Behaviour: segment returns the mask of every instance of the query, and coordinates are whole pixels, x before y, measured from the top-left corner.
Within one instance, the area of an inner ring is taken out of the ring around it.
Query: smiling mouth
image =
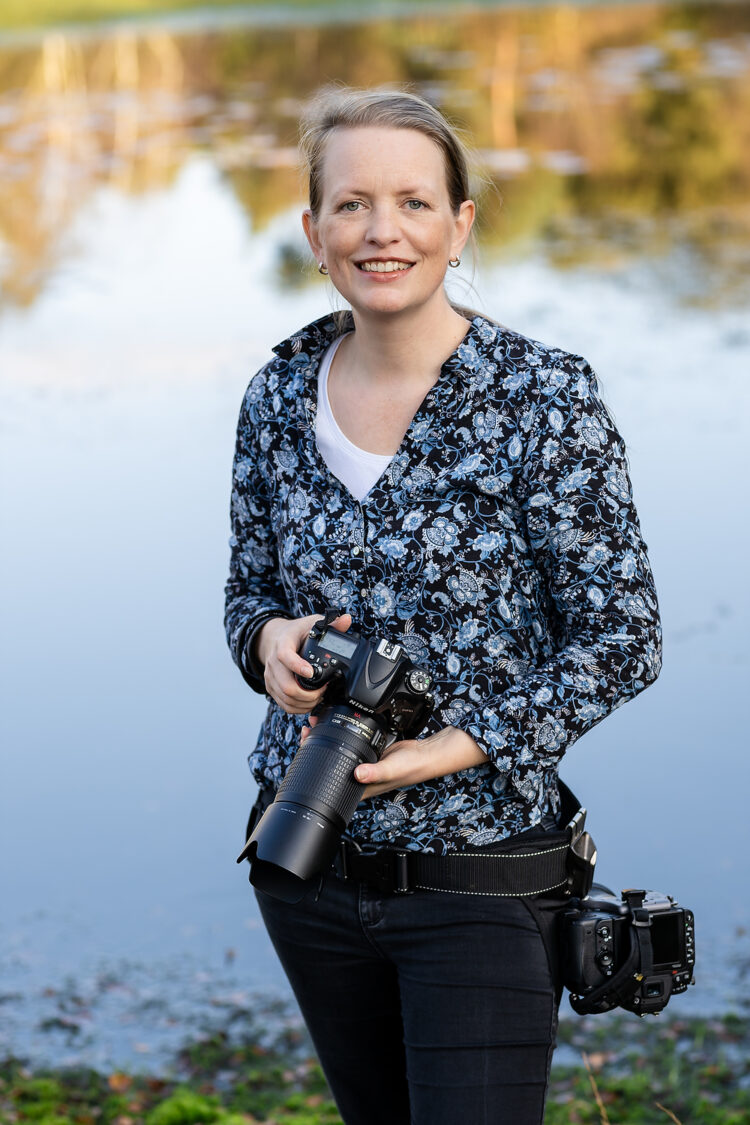
[[[388,260],[384,261],[378,260],[374,260],[355,263],[358,269],[364,272],[388,273],[409,270],[414,263],[410,263],[396,260]]]

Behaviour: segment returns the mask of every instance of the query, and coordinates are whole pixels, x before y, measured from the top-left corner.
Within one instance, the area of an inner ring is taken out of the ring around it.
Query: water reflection
[[[48,33],[35,45],[0,47],[0,275],[4,305],[28,306],[76,252],[69,235],[76,215],[100,185],[134,194],[169,185],[194,152],[206,153],[229,182],[255,231],[302,198],[294,145],[299,106],[311,90],[331,76],[350,83],[411,82],[465,126],[478,149],[481,168],[489,182],[480,237],[490,258],[538,243],[557,266],[590,261],[602,266],[641,256],[664,257],[677,245],[686,257],[670,279],[688,301],[714,301],[741,298],[750,254],[750,221],[746,207],[750,178],[750,5],[717,3],[489,10],[330,26],[236,27],[191,34],[158,29],[120,30],[100,38]],[[307,283],[295,241],[280,241],[275,283]]]
[[[643,879],[694,907],[699,923],[700,985],[680,1009],[737,1003],[736,981],[721,975],[749,911],[743,894],[748,838],[744,700],[747,681],[746,478],[750,333],[737,301],[748,260],[750,5],[641,5],[487,12],[356,26],[223,30],[182,36],[155,30],[85,40],[50,35],[34,47],[0,49],[0,266],[5,314],[0,323],[3,431],[0,446],[4,541],[0,643],[6,700],[0,710],[9,781],[0,790],[0,975],[3,979],[1,1049],[59,1056],[60,1042],[42,1030],[68,1000],[59,983],[69,972],[94,1015],[78,1018],[81,1059],[124,1063],[143,1047],[146,1003],[164,1003],[149,1056],[232,989],[276,984],[279,972],[234,859],[252,790],[243,761],[264,709],[231,666],[221,629],[230,464],[237,410],[248,376],[267,358],[270,345],[328,309],[328,294],[303,269],[298,214],[301,192],[293,144],[300,102],[325,78],[413,81],[469,126],[500,194],[485,192],[478,306],[521,331],[587,355],[603,377],[605,393],[629,445],[636,495],[659,586],[665,629],[665,669],[654,688],[587,736],[566,761],[565,777],[589,804],[604,879],[618,888]],[[673,295],[727,302],[722,310],[684,309]]]

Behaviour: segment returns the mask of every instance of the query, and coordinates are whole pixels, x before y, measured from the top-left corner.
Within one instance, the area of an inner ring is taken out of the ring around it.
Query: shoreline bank
[[[50,32],[100,34],[121,29],[135,30],[158,26],[177,32],[245,26],[269,27],[293,24],[364,23],[379,19],[404,19],[415,15],[427,16],[456,11],[456,4],[450,0],[364,0],[360,5],[354,0],[283,0],[275,4],[265,0],[223,0],[215,6],[204,0],[5,0],[0,13],[0,43],[33,39]],[[467,0],[464,7],[468,10],[539,8],[559,6],[560,0]],[[645,0],[570,0],[568,7],[599,8],[638,6]],[[677,5],[678,0],[661,0],[661,6]],[[721,0],[725,4],[740,4],[745,0]],[[699,5],[706,0],[686,0],[690,5]]]
[[[245,1012],[245,1018],[186,1043],[169,1066],[158,1075],[119,1070],[110,1072],[82,1067],[43,1068],[14,1058],[0,1062],[0,1120],[17,1123],[43,1121],[47,1125],[160,1125],[252,1125],[263,1122],[279,1125],[340,1125],[340,1119],[303,1028],[286,1011]],[[615,1121],[643,1125],[671,1120],[681,1124],[699,1120],[705,1125],[740,1125],[750,1111],[750,1017],[733,1013],[714,1020],[666,1016],[657,1021],[620,1014],[607,1021],[597,1017],[562,1021],[545,1119],[546,1125]]]

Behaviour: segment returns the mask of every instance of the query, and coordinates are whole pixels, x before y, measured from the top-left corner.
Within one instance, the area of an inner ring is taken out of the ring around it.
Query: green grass
[[[685,1125],[746,1125],[750,1118],[750,1019],[733,1015],[711,1020],[661,1017],[641,1020],[621,1014],[611,1017],[564,1021],[559,1040],[581,1060],[581,1065],[554,1067],[545,1125],[560,1125],[610,1122],[619,1125],[662,1125],[675,1120]]]
[[[93,23],[100,21],[196,9],[241,7],[294,8],[356,6],[357,0],[284,0],[280,3],[273,0],[220,0],[219,4],[207,0],[1,0],[0,5],[0,29],[15,30],[53,26],[69,23]],[[378,0],[382,4],[389,4],[396,9],[400,0]]]
[[[219,1034],[193,1045],[181,1056],[175,1075],[163,1078],[117,1072],[106,1075],[89,1069],[66,1069],[34,1072],[18,1060],[10,1059],[0,1065],[0,1122],[40,1125],[199,1125],[249,1125],[257,1121],[293,1125],[341,1125],[319,1066],[313,1059],[296,1057],[252,1042],[231,1045],[228,1036]]]
[[[164,1077],[116,1073],[104,1074],[88,1069],[37,1070],[13,1058],[0,1064],[0,1124],[35,1125],[250,1125],[261,1122],[278,1125],[341,1125],[320,1069],[300,1032],[287,1030],[273,1038],[260,1031],[237,1041],[226,1032],[216,1032],[185,1047]],[[644,1020],[623,1016],[563,1021],[560,1037],[569,1065],[554,1066],[545,1125],[658,1125],[676,1121],[683,1125],[742,1125],[750,1120],[750,1019],[731,1015],[712,1020],[668,1018]]]

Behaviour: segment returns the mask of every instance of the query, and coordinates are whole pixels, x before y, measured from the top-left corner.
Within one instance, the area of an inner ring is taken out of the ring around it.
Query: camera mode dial
[[[432,678],[423,668],[413,668],[408,673],[406,677],[406,684],[412,691],[418,694],[423,694],[427,692],[432,683]]]

